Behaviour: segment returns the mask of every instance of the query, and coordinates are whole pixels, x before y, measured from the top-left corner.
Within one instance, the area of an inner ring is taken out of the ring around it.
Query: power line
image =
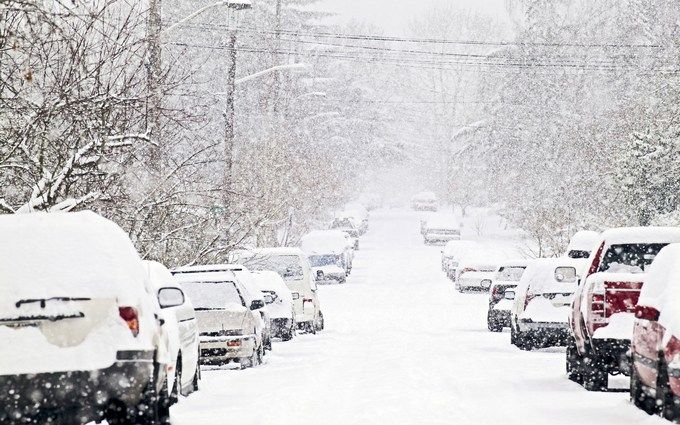
[[[663,48],[663,46],[655,44],[605,43],[584,43],[554,42],[530,42],[499,40],[459,40],[430,38],[402,37],[375,35],[363,35],[323,32],[307,32],[287,29],[278,31],[279,34],[301,37],[329,38],[351,40],[416,43],[431,44],[446,44],[472,46],[494,46],[499,47],[522,46],[553,47],[609,48],[649,48],[654,49]],[[276,35],[277,31],[254,27],[240,27],[238,31],[270,35]],[[213,25],[204,24],[198,25],[187,26],[202,29],[211,29],[220,30],[229,28],[225,25]]]

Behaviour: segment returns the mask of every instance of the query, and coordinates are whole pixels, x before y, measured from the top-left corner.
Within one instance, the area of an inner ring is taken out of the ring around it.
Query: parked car
[[[487,323],[488,329],[492,332],[501,332],[504,327],[511,327],[510,315],[513,301],[506,298],[505,294],[507,290],[511,290],[516,287],[529,263],[527,260],[517,260],[503,263],[499,268],[495,278],[489,290],[489,302],[487,316]]]
[[[578,279],[587,265],[587,259],[555,258],[546,258],[536,260],[530,263],[523,274],[518,285],[514,290],[506,290],[506,298],[514,298],[511,314],[511,343],[524,350],[566,345],[570,333],[568,322],[570,308],[578,283]]]
[[[354,219],[350,217],[341,217],[333,219],[329,228],[331,230],[337,230],[342,231],[348,233],[351,237],[357,238],[361,235],[360,224],[356,223]]]
[[[316,278],[304,252],[298,248],[263,248],[235,253],[235,261],[248,267],[252,270],[269,270],[277,272],[284,280],[292,293],[295,307],[295,321],[299,329],[313,333],[324,329],[324,319],[317,291]]]
[[[317,282],[322,283],[334,282],[344,284],[351,269],[351,265],[352,249],[347,246],[347,241],[343,232],[332,230],[325,231],[312,231],[301,238],[300,248],[306,254]]]
[[[369,225],[369,214],[367,210],[362,205],[358,204],[347,204],[344,211],[336,215],[336,218],[343,217],[348,217],[354,220],[356,226],[359,228],[360,234],[364,234],[368,231]]]
[[[480,244],[476,241],[462,240],[452,240],[447,243],[442,251],[441,256],[442,270],[447,273],[448,277],[453,280],[457,275],[456,271],[461,259],[467,256],[472,252],[477,252],[481,250]]]
[[[175,280],[169,270],[163,265],[157,262],[145,261],[147,272],[161,309],[161,317],[164,322],[162,329],[167,330],[171,363],[168,369],[168,388],[172,389],[170,393],[171,401],[176,402],[179,395],[187,396],[198,389],[200,377],[200,363],[199,334],[195,311],[190,299]]]
[[[250,293],[233,272],[219,265],[215,266],[203,266],[185,267],[171,271],[174,277],[194,303],[199,330],[200,348],[200,360],[202,364],[212,364],[221,365],[233,362],[238,362],[241,368],[253,367],[261,363],[265,351],[261,325],[261,318],[259,310],[265,308],[265,303],[260,299],[251,299]]]
[[[633,331],[634,313],[643,283],[646,268],[654,259],[661,249],[671,243],[680,242],[680,228],[641,227],[611,229],[603,232],[599,246],[591,255],[588,261],[590,265],[587,273],[577,291],[570,314],[570,325],[573,336],[567,347],[566,364],[569,378],[582,384],[587,390],[596,391],[608,389],[608,374],[630,374],[630,363],[627,356]]]
[[[660,414],[670,420],[677,421],[680,417],[680,378],[677,361],[680,357],[680,321],[678,315],[680,303],[680,295],[677,285],[680,278],[680,244],[672,244],[662,249],[649,268],[635,311],[635,319],[631,344],[631,356],[632,362],[630,386],[630,397],[633,404],[649,414]]]
[[[259,271],[253,273],[253,279],[265,295],[271,323],[272,336],[280,338],[284,341],[288,341],[293,338],[295,331],[294,309],[292,293],[278,273],[271,271]]]
[[[411,208],[416,211],[432,211],[436,212],[438,209],[439,203],[437,198],[435,194],[431,192],[421,192],[414,196],[411,201]]]
[[[469,271],[460,275],[456,282],[456,288],[459,292],[472,291],[487,291],[490,289],[497,274],[498,266],[492,265],[487,268],[486,267],[479,271]]]
[[[565,255],[570,258],[589,258],[591,252],[597,248],[600,241],[600,233],[593,231],[578,231],[571,239]]]
[[[455,289],[460,292],[470,289],[489,289],[492,283],[498,269],[498,265],[504,261],[500,259],[481,255],[481,256],[476,253],[467,257],[463,257],[459,262],[452,280],[453,280]],[[462,281],[463,275],[467,275],[465,281]]]
[[[435,243],[443,244],[453,240],[460,240],[461,236],[461,233],[459,225],[451,222],[448,218],[433,217],[428,219],[425,225],[423,237],[425,244],[437,244]]]
[[[166,422],[169,418],[170,399],[166,379],[166,371],[170,361],[167,342],[161,331],[160,310],[142,261],[125,232],[114,223],[91,212],[72,213],[37,213],[0,216],[0,333],[0,424],[43,423],[81,424],[86,422],[107,420],[117,423],[142,423],[154,425]]]

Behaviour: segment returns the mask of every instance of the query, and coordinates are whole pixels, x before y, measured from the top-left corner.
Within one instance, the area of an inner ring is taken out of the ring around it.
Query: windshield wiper
[[[31,321],[29,322],[42,321],[49,321],[54,322],[67,319],[72,319],[81,318],[85,317],[84,313],[78,312],[79,313],[67,314],[69,315],[64,314],[52,316],[45,316],[41,315],[35,316],[21,316],[13,318],[0,318],[0,323],[22,322]]]
[[[25,304],[40,303],[40,307],[44,309],[48,301],[90,301],[92,298],[78,297],[51,297],[53,298],[31,299],[24,299],[19,301],[14,304],[18,308]]]
[[[223,308],[212,308],[202,307],[198,307],[193,309],[196,311],[211,311],[222,310],[226,310]]]

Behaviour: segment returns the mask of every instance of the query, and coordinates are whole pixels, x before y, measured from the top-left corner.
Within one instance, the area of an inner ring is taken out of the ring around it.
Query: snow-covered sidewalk
[[[302,335],[288,343],[277,343],[263,366],[247,370],[204,370],[201,391],[184,400],[172,411],[175,425],[258,424],[284,425],[375,424],[538,424],[657,424],[666,422],[646,415],[628,403],[628,393],[589,393],[567,379],[564,372],[564,353],[561,348],[524,353],[509,344],[509,333],[496,334],[486,331],[487,295],[458,294],[440,270],[440,247],[423,246],[417,214],[406,211],[377,211],[371,217],[371,229],[361,242],[361,250],[357,254],[353,273],[346,284],[321,287],[320,294],[327,330],[317,335]]]

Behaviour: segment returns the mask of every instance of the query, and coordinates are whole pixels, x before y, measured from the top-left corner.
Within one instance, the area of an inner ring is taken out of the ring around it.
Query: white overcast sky
[[[485,12],[501,17],[505,17],[505,0],[323,0],[317,8],[324,9],[338,14],[337,20],[344,22],[356,21],[369,23],[383,28],[387,34],[403,35],[406,31],[409,23],[413,17],[419,15],[431,5],[438,3],[447,2],[459,4],[463,8],[473,9]]]

